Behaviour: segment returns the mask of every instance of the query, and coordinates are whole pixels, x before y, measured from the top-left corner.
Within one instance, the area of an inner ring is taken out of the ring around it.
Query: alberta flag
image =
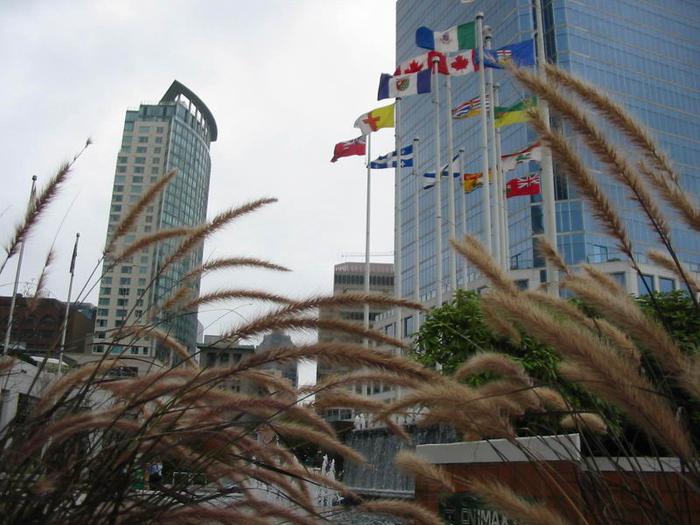
[[[484,63],[486,67],[495,68],[504,68],[508,63],[519,67],[532,66],[535,64],[535,51],[533,38],[524,41],[513,44],[497,49],[484,49]]]
[[[395,168],[397,165],[397,155],[395,150],[393,152],[380,156],[370,162],[370,169],[378,169]],[[401,148],[401,167],[409,167],[413,166],[413,144],[405,147]]]
[[[389,98],[403,97],[407,96],[427,93],[431,93],[431,71],[427,69],[416,73],[399,75],[395,76],[383,73],[380,78],[378,93],[378,100]]]
[[[540,144],[536,143],[520,151],[510,154],[501,156],[501,165],[504,172],[510,171],[516,169],[517,166],[523,163],[531,161],[541,161],[542,156]]]
[[[540,174],[532,174],[513,179],[506,183],[506,198],[521,196],[536,195],[540,193]]]
[[[475,21],[466,23],[455,26],[443,31],[434,31],[427,27],[423,26],[419,27],[416,32],[416,45],[421,48],[434,50],[444,52],[453,52],[466,49],[471,49],[475,47],[476,35]]]

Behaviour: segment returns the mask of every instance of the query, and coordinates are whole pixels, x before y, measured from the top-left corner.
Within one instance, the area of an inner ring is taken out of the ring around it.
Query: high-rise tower
[[[681,178],[681,187],[690,194],[700,195],[700,56],[697,52],[700,32],[700,8],[697,3],[681,0],[662,2],[631,0],[542,0],[546,59],[607,91],[652,131],[660,146],[668,153]],[[424,25],[436,31],[474,20],[477,13],[484,12],[484,24],[491,27],[495,49],[533,37],[535,26],[532,0],[512,0],[461,2],[454,0],[398,0],[396,6],[396,64],[426,52],[415,45],[416,28]],[[411,177],[410,167],[401,171],[400,195],[396,196],[401,208],[401,286],[403,297],[414,298],[416,249],[419,253],[420,297],[426,305],[435,305],[437,286],[442,286],[444,300],[449,299],[449,234],[447,176],[442,179],[442,253],[436,255],[435,189],[420,190],[420,206],[417,214],[412,199],[420,182]],[[570,265],[592,262],[621,282],[633,293],[644,290],[644,283],[629,268],[610,237],[606,235],[577,191],[554,167],[558,250]],[[508,265],[521,286],[534,288],[547,278],[542,260],[533,251],[533,236],[543,232],[542,198],[537,195],[507,199],[510,240]],[[645,273],[643,280],[654,289],[665,292],[680,285],[673,277],[647,263],[646,254],[657,242],[642,214],[620,183],[610,178],[590,154],[581,147],[584,157],[622,216]],[[400,142],[404,147],[418,136],[418,173],[435,172],[434,107],[430,95],[406,97],[401,101]],[[465,149],[465,172],[481,172],[481,139],[480,118],[454,120],[454,151]],[[456,208],[457,236],[462,234],[462,213],[466,210],[466,231],[483,239],[481,189],[466,195],[466,206],[462,209],[460,185],[455,183],[459,198]],[[700,249],[676,215],[668,214],[678,256],[695,271],[700,270]],[[536,135],[525,123],[501,128],[502,154],[514,153],[536,142]],[[452,107],[479,96],[478,73],[452,79]],[[500,84],[500,106],[510,106],[528,95],[504,71],[494,70],[494,81]],[[441,78],[441,165],[447,163],[445,89]],[[457,284],[461,287],[478,287],[478,276],[462,271],[462,261],[458,259]],[[539,164],[530,162],[507,174],[506,180],[539,170]],[[443,281],[437,284],[437,264],[442,266]],[[414,232],[418,220],[419,235]]]
[[[174,81],[158,104],[143,104],[136,110],[127,110],[125,120],[121,148],[118,154],[110,211],[107,238],[108,242],[116,226],[128,211],[152,185],[171,171],[176,169],[176,175],[159,197],[146,208],[128,234],[116,241],[112,253],[117,254],[136,239],[163,230],[201,225],[206,219],[211,162],[209,153],[210,143],[217,140],[217,125],[211,112],[198,96],[178,81]],[[202,261],[202,246],[163,270],[163,263],[182,240],[174,238],[144,249],[114,266],[105,260],[101,282],[96,320],[94,353],[125,351],[123,344],[111,344],[110,331],[124,324],[138,323],[153,305],[159,305],[182,284],[182,277]],[[159,321],[159,328],[194,350],[197,331],[196,312],[175,317],[165,322]],[[126,354],[155,357],[165,361],[169,356],[151,340],[130,341]],[[199,292],[199,281],[198,277],[187,282],[194,294]]]

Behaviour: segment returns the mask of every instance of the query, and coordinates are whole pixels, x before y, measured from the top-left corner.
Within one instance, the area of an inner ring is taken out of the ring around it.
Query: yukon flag
[[[476,30],[475,21],[455,26],[443,31],[434,31],[427,27],[423,26],[419,27],[416,32],[416,45],[421,48],[434,50],[444,52],[453,52],[466,49],[471,49],[475,47],[476,37]]]
[[[382,100],[388,98],[394,98],[427,93],[431,92],[431,71],[427,69],[416,73],[394,76],[383,73],[380,78],[378,93],[378,100]]]

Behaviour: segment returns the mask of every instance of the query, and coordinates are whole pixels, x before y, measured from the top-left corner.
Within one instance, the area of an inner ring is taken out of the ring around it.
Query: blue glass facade
[[[108,229],[108,238],[124,215],[153,183],[173,170],[177,173],[157,200],[145,209],[130,232],[116,243],[115,254],[138,238],[162,230],[200,226],[206,221],[210,171],[209,144],[216,139],[217,131],[213,116],[196,95],[176,81],[158,104],[141,105],[138,110],[126,111],[122,144],[118,157]],[[185,274],[202,263],[203,245],[163,269],[164,263],[180,244],[181,238],[163,240],[156,246],[144,249],[115,267],[106,264],[100,290],[96,323],[96,351],[123,352],[123,345],[103,345],[110,340],[109,332],[125,323],[143,322],[141,318],[152,306],[162,304],[181,286],[188,286],[195,297],[199,292],[199,278],[182,281]],[[157,319],[158,327],[194,350],[197,333],[196,312],[171,317],[167,320]],[[167,363],[169,352],[148,341],[138,341],[130,345],[129,354],[154,355]]]
[[[548,60],[602,88],[627,107],[641,122],[648,126],[680,174],[682,187],[698,196],[700,190],[700,4],[681,0],[654,1],[624,0],[543,0],[545,45]],[[534,13],[530,0],[478,0],[468,5],[451,0],[397,0],[396,60],[398,64],[425,51],[415,45],[415,29],[423,24],[437,31],[473,20],[478,11],[485,13],[484,24],[492,27],[494,48],[533,37]],[[414,180],[409,169],[402,169],[399,200],[402,211],[402,285],[404,297],[414,295],[415,249],[420,253],[420,296],[428,301],[436,295],[437,260],[442,264],[443,288],[448,284],[448,191],[446,177],[442,183],[443,253],[437,258],[435,251],[434,189],[420,191],[420,210],[416,218],[412,196],[421,180]],[[585,203],[563,177],[558,176],[555,165],[556,218],[559,250],[569,264],[609,262],[621,258],[612,239],[604,235]],[[540,196],[507,199],[511,268],[527,268],[544,266],[533,253],[532,235],[544,231]],[[400,141],[406,145],[415,137],[420,138],[417,173],[435,170],[434,107],[430,95],[408,97],[401,101]],[[626,190],[603,173],[600,164],[584,152],[584,157],[624,219],[636,252],[643,263],[647,250],[657,246],[655,236]],[[479,118],[454,121],[454,147],[465,149],[465,172],[481,172],[481,131]],[[697,269],[700,264],[700,247],[676,217],[669,213],[673,240],[682,259]],[[524,123],[501,128],[502,154],[515,152],[533,143],[537,137]],[[466,195],[466,232],[482,236],[481,189]],[[478,74],[452,78],[453,106],[479,95]],[[503,72],[495,70],[494,79],[500,86],[500,105],[509,105],[528,95]],[[441,82],[441,164],[447,160],[444,89]],[[456,234],[462,234],[461,187],[457,183]],[[508,179],[539,169],[537,162],[506,174]],[[462,261],[458,259],[458,285],[462,282]],[[414,224],[419,220],[419,239],[415,239]]]

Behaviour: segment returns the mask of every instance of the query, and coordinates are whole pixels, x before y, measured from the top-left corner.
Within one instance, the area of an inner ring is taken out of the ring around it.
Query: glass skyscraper
[[[136,110],[127,110],[121,146],[117,160],[107,234],[107,242],[124,215],[158,179],[176,169],[176,175],[159,197],[146,208],[128,234],[116,242],[113,253],[118,254],[136,239],[163,230],[201,225],[206,219],[211,162],[209,152],[210,144],[217,139],[217,127],[213,115],[198,96],[178,81],[174,81],[158,104],[143,104]],[[153,306],[161,304],[183,284],[182,276],[201,263],[203,246],[163,269],[163,263],[181,242],[181,237],[166,240],[139,252],[114,266],[109,258],[105,260],[98,301],[94,353],[109,352],[154,357],[167,361],[169,355],[152,340],[129,341],[128,348],[124,348],[125,340],[113,345],[110,332],[124,324],[142,324]],[[156,319],[159,328],[194,350],[197,333],[197,318],[194,312],[176,316],[168,320]],[[199,291],[199,278],[188,279],[187,285],[195,296]]]
[[[683,190],[698,196],[700,188],[700,3],[681,0],[543,0],[545,48],[548,60],[607,91],[652,131],[679,173]],[[497,48],[533,37],[535,12],[530,0],[477,0],[468,4],[453,0],[398,0],[396,4],[396,64],[426,52],[415,45],[415,30],[422,25],[437,31],[474,20],[477,12],[484,12],[484,24],[492,29],[493,47]],[[449,298],[449,240],[447,176],[442,179],[442,253],[436,256],[435,189],[422,190],[408,168],[402,168],[400,178],[401,233],[402,296],[414,297],[415,250],[420,254],[420,298],[428,305],[435,304],[437,285],[437,264],[442,264],[444,299]],[[641,288],[610,237],[606,236],[575,188],[559,175],[555,164],[557,247],[569,264],[593,263],[607,265],[604,269],[634,292]],[[531,282],[518,283],[533,289],[546,279],[544,264],[533,251],[533,235],[544,232],[540,195],[507,199],[510,265],[514,272],[530,270]],[[435,172],[434,107],[430,95],[417,95],[401,100],[400,143],[407,146],[415,136],[419,138],[417,173]],[[623,218],[640,261],[645,264],[647,250],[658,246],[654,233],[624,187],[606,175],[590,153],[583,156]],[[481,130],[479,117],[454,121],[454,150],[465,149],[465,172],[481,172]],[[700,246],[677,217],[669,213],[672,237],[681,259],[697,272],[700,267]],[[536,142],[536,134],[524,123],[501,128],[502,155],[518,151]],[[483,239],[481,188],[466,195],[466,231]],[[478,73],[452,79],[453,107],[480,94]],[[512,105],[528,94],[511,80],[506,72],[494,70],[494,81],[500,85],[500,106]],[[679,286],[672,277],[647,265],[649,283],[657,290],[665,291]],[[441,80],[441,164],[447,163],[445,91]],[[462,271],[463,262],[458,259],[458,286],[476,286],[477,276]],[[539,163],[530,162],[505,175],[507,180],[539,170]],[[455,181],[457,195],[456,220],[457,236],[462,234],[461,186]],[[413,192],[420,191],[419,214],[414,213]],[[419,223],[418,239],[413,231],[416,219]]]

